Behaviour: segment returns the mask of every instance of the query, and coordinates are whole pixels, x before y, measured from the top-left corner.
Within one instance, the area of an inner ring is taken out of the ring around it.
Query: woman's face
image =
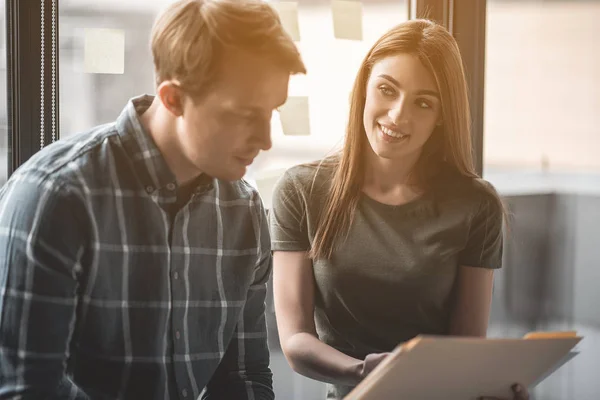
[[[374,64],[366,88],[366,100],[363,117],[364,128],[372,151],[377,157],[385,159],[413,162],[417,160],[424,145],[441,119],[441,107],[440,96],[434,78],[416,56],[408,54],[399,54],[382,59]]]

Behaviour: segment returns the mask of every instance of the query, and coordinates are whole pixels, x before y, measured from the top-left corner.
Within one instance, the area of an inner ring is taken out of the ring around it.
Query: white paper
[[[89,73],[120,74],[124,74],[125,38],[124,30],[116,29],[86,28],[84,35],[84,72]]]

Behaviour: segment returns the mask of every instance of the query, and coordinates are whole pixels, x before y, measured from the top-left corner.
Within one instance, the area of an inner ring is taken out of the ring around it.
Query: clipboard
[[[390,400],[395,399],[426,400],[475,400],[480,396],[495,396],[501,398],[512,398],[511,385],[519,383],[530,389],[539,383],[579,353],[571,351],[582,339],[573,331],[568,332],[532,332],[521,338],[509,339],[429,336],[421,335],[406,343],[399,346],[344,398],[344,400]]]

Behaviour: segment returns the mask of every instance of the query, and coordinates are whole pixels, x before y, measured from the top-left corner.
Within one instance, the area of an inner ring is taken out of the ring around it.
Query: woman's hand
[[[360,375],[361,379],[363,379],[378,365],[391,353],[387,352],[385,353],[376,353],[368,354],[365,358],[362,364],[362,367]]]
[[[363,379],[378,365],[391,353],[373,353],[368,355],[367,355],[362,363],[361,373],[360,377]],[[511,399],[486,396],[479,397],[478,400],[529,400],[530,398],[529,394],[526,388],[519,384],[514,384],[511,388],[514,395]]]
[[[526,388],[519,384],[516,384],[511,387],[514,395],[511,399],[504,399],[496,397],[488,397],[484,396],[479,398],[479,400],[529,400],[530,397],[528,392]]]

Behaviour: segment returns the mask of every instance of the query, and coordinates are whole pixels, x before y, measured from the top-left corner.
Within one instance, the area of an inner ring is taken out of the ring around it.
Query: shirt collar
[[[116,126],[123,146],[132,162],[134,169],[145,188],[147,192],[151,193],[158,189],[167,188],[173,191],[177,186],[175,176],[171,171],[151,136],[143,127],[140,122],[139,116],[145,112],[150,106],[154,100],[154,96],[147,95],[131,98],[117,119]]]

